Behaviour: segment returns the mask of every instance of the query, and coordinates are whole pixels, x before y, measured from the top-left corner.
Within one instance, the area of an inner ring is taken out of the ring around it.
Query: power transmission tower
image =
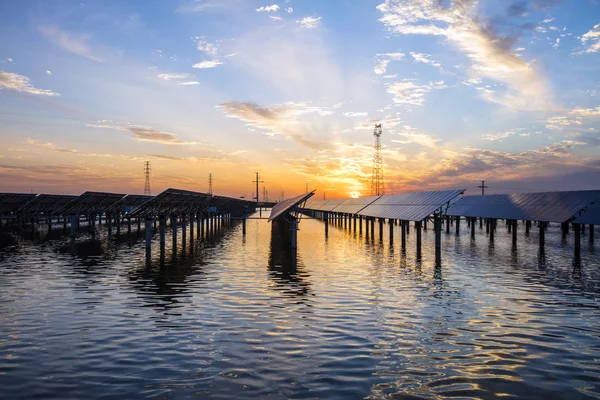
[[[209,185],[208,194],[212,195],[213,193],[213,180],[212,173],[209,173],[209,176],[208,181]]]
[[[383,125],[379,124],[375,126],[374,132],[375,142],[375,147],[373,163],[373,168],[371,186],[371,196],[380,196],[385,194],[384,182],[383,175],[383,163],[381,153],[381,142],[380,138],[382,134],[382,126]]]
[[[477,187],[480,188],[481,188],[482,192],[481,194],[484,195],[485,193],[485,189],[489,187],[486,185],[485,184],[485,180],[482,180],[481,183],[481,185]]]
[[[258,192],[259,183],[263,183],[264,181],[259,180],[260,176],[258,172],[256,172],[256,180],[251,182],[256,183],[256,186],[255,199],[258,204],[259,200],[259,190]]]
[[[144,195],[149,196],[151,196],[150,175],[151,171],[151,166],[150,161],[146,161],[144,167],[145,174],[145,178]]]
[[[281,194],[280,202],[281,200],[282,202],[285,198],[284,196],[284,192],[282,189]]]

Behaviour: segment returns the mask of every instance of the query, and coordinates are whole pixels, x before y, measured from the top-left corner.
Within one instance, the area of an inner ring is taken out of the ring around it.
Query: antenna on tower
[[[375,144],[373,164],[373,168],[371,186],[371,196],[381,196],[385,194],[383,174],[383,163],[381,153],[381,146],[382,124],[375,125],[374,132]]]
[[[145,178],[144,195],[149,196],[151,196],[150,177],[151,170],[151,166],[150,161],[146,161],[144,164]]]
[[[208,190],[208,194],[212,195],[213,193],[213,180],[212,173],[209,173],[208,182],[209,186]]]

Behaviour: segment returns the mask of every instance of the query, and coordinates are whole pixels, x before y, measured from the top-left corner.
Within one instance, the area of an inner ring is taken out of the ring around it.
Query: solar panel
[[[297,196],[293,198],[287,199],[276,204],[272,207],[271,213],[268,219],[269,222],[281,216],[291,209],[303,202],[314,195],[314,190],[312,192]]]
[[[72,195],[39,194],[34,198],[18,209],[18,212],[23,215],[31,216],[44,214],[45,215],[53,215],[71,201],[78,196]]]
[[[585,207],[596,200],[600,200],[600,191],[576,191],[533,193],[505,194],[478,196],[465,196],[450,207],[447,214],[453,216],[473,217],[538,221],[545,222],[567,222]]]
[[[37,194],[9,193],[0,193],[0,214],[8,214],[16,212],[20,208],[28,202],[37,196]]]
[[[352,214],[358,214],[360,211],[380,198],[380,196],[368,196],[368,197],[345,199],[339,206],[335,208],[335,212],[347,213]]]
[[[585,211],[572,222],[582,224],[587,224],[600,225],[600,202],[595,204],[591,204],[587,206]]]
[[[430,215],[436,212],[443,212],[443,207],[447,206],[451,201],[463,193],[466,189],[458,189],[456,190],[426,192],[417,192],[394,195],[383,196],[377,199],[371,204],[367,206],[358,213],[359,215],[378,218],[384,218],[414,221],[422,221]]]
[[[67,203],[62,209],[57,210],[57,214],[67,215],[99,214],[104,212],[114,204],[125,196],[124,194],[120,194],[99,192],[86,192]]]
[[[330,199],[332,200],[327,200],[322,203],[318,208],[315,208],[315,210],[330,212],[334,210],[335,209],[345,201],[345,199]]]

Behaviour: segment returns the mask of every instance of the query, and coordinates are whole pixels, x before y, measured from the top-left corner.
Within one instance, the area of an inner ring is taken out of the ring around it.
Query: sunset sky
[[[143,193],[143,161],[152,161],[152,194],[169,187],[207,192],[209,172],[213,174],[215,194],[252,197],[254,173],[260,171],[271,200],[303,193],[306,184],[331,198],[370,193],[374,124],[381,122],[387,193],[460,187],[475,195],[480,180],[487,179],[491,192],[503,192],[600,188],[600,0],[473,1],[469,0],[286,0],[61,1],[1,1],[0,6],[0,191],[77,194],[86,190]]]

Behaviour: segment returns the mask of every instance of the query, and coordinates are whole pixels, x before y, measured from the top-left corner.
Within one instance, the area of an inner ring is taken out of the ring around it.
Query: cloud
[[[398,52],[394,53],[383,53],[377,54],[377,63],[373,71],[377,74],[382,74],[386,73],[388,64],[394,60],[400,60],[404,58],[405,54]]]
[[[201,83],[197,81],[187,81],[185,82],[181,82],[177,84],[179,85],[188,86],[193,85],[197,85]]]
[[[552,117],[546,121],[546,128],[554,130],[561,130],[575,126],[580,126],[585,124],[590,121],[600,117],[600,106],[593,108],[576,108],[569,111],[566,114]]]
[[[368,115],[368,113],[366,112],[346,112],[342,114],[342,115],[346,117],[364,117]]]
[[[292,7],[288,7],[287,9],[286,7],[286,12],[289,13],[293,13],[293,11],[294,11]]]
[[[481,136],[481,138],[486,140],[493,141],[502,141],[502,140],[515,135],[519,134],[519,132],[523,130],[521,129],[513,129],[511,130],[494,134],[486,134]]]
[[[325,146],[325,142],[314,140],[309,137],[310,128],[308,119],[305,115],[313,113],[323,116],[328,115],[331,111],[305,103],[289,103],[282,105],[278,105],[267,107],[262,107],[253,102],[238,102],[234,101],[221,104],[217,107],[223,111],[228,117],[237,119],[247,122],[247,126],[260,129],[265,134],[269,136],[279,135],[283,135],[313,150],[322,150]],[[297,117],[304,115],[301,122]]]
[[[59,96],[59,93],[54,92],[50,90],[44,89],[39,89],[34,87],[31,83],[29,78],[25,76],[14,73],[11,73],[0,70],[0,89],[4,89],[36,95],[49,96]]]
[[[316,28],[319,24],[322,17],[314,17],[308,16],[310,17],[305,17],[300,20],[295,21],[301,25],[301,27],[311,29]]]
[[[193,39],[197,42],[196,43],[197,50],[211,57],[216,57],[218,54],[219,48],[218,44],[214,43],[211,43],[207,41],[205,36],[201,37],[196,37]]]
[[[421,53],[410,52],[410,54],[416,62],[421,63],[428,64],[433,66],[437,68],[441,68],[442,67],[440,63],[435,61],[431,59],[431,55],[427,54]]]
[[[444,82],[442,81],[426,84],[428,85],[420,85],[409,79],[406,79],[402,81],[393,83],[388,85],[387,92],[393,94],[393,99],[396,104],[408,104],[422,106],[425,101],[425,95],[434,89],[440,89],[445,88]]]
[[[275,21],[279,21],[283,19],[282,18],[277,16],[269,16],[269,18]]]
[[[219,60],[205,60],[193,65],[192,68],[201,69],[214,68],[218,66],[223,64],[223,62]]]
[[[178,12],[187,13],[225,13],[229,13],[245,5],[246,0],[194,0],[183,3],[177,10]]]
[[[53,75],[51,71],[49,70],[46,71],[47,75]]]
[[[186,73],[178,73],[172,74],[164,73],[162,74],[158,74],[157,77],[161,79],[169,81],[176,80],[181,80],[186,79],[193,78],[193,75]]]
[[[593,53],[600,52],[600,24],[596,24],[591,30],[580,37],[582,45],[588,45],[587,49],[575,54]]]
[[[279,6],[275,4],[274,4],[270,6],[263,6],[259,8],[256,9],[257,12],[275,12],[279,10]]]
[[[12,58],[7,58],[7,60],[9,63],[13,63],[14,62]]]
[[[384,15],[380,20],[391,32],[404,35],[427,35],[445,37],[471,60],[471,73],[477,77],[486,77],[504,83],[506,90],[500,95],[483,92],[483,97],[487,100],[512,108],[537,110],[551,108],[549,90],[545,81],[531,64],[520,58],[511,48],[515,41],[515,37],[510,35],[500,36],[483,24],[484,18],[480,18],[476,12],[477,3],[473,0],[464,0],[449,2],[433,0],[415,0],[410,2],[402,0],[386,0],[376,8]]]
[[[62,30],[56,26],[50,25],[43,26],[39,26],[39,30],[43,36],[51,42],[67,51],[100,63],[104,62],[104,60],[93,53],[91,48],[88,43],[89,39],[88,35],[67,32]]]
[[[164,144],[181,145],[200,144],[197,142],[188,142],[178,139],[176,134],[166,132],[157,130],[144,126],[128,125],[124,126],[120,125],[96,124],[88,124],[87,127],[102,129],[109,129],[119,131],[125,131],[134,135],[135,139],[142,141],[152,142]]]

